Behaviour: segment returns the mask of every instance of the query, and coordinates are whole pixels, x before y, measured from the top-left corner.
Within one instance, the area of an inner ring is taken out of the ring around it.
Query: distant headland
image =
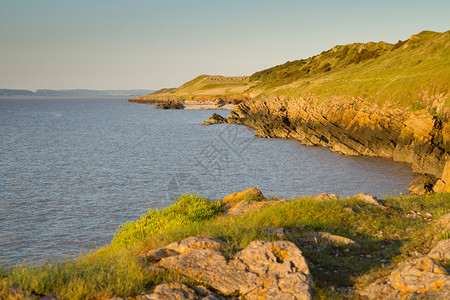
[[[19,96],[31,96],[54,97],[94,97],[98,96],[125,97],[146,94],[154,92],[153,90],[142,89],[124,90],[101,90],[79,89],[58,90],[46,89],[39,89],[34,92],[30,90],[22,89],[0,89],[0,96]]]

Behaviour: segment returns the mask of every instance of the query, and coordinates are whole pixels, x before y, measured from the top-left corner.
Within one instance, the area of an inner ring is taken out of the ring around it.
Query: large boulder
[[[229,260],[219,251],[210,247],[200,248],[183,248],[185,252],[163,258],[157,264],[167,269],[173,270],[202,282],[210,286],[224,296],[241,295],[248,299],[312,299],[311,288],[312,278],[307,263],[300,250],[292,243],[288,241],[277,241],[273,242],[253,241],[248,247],[236,254],[234,258]],[[208,237],[195,237],[200,240],[206,238],[204,245],[208,245],[210,241]],[[182,240],[179,244],[186,244]]]

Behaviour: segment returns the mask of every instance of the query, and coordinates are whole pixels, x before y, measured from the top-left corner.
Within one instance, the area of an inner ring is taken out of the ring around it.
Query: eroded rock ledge
[[[450,126],[426,110],[422,110],[411,112],[399,109],[383,109],[374,105],[369,105],[361,99],[353,98],[333,97],[326,101],[321,103],[314,97],[293,99],[288,99],[281,97],[273,97],[262,99],[256,99],[240,104],[232,111],[227,119],[228,123],[245,125],[257,130],[256,135],[260,137],[293,138],[306,145],[327,147],[336,152],[347,155],[361,155],[390,158],[396,161],[410,163],[414,172],[431,175],[438,178],[443,178],[444,168],[450,157]],[[450,175],[446,182],[444,178],[437,186],[437,192],[445,191],[450,181]]]

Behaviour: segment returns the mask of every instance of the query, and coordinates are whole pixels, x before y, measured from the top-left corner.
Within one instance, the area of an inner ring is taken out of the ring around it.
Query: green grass
[[[258,83],[249,90],[261,91],[260,96],[281,95],[292,97],[300,97],[312,94],[320,98],[324,101],[331,96],[336,95],[354,97],[362,97],[366,100],[384,106],[391,106],[409,108],[414,104],[414,109],[419,105],[430,108],[435,99],[449,105],[450,75],[450,31],[440,33],[425,31],[410,39],[394,45],[383,42],[337,46],[316,56],[307,59],[291,62],[258,72],[250,76],[250,81]]]
[[[267,240],[278,239],[272,236],[267,236],[259,229],[267,227],[283,227],[289,229],[295,238],[306,232],[325,231],[350,238],[359,243],[360,247],[348,249],[341,247],[326,246],[319,249],[314,245],[306,244],[300,239],[294,238],[290,240],[298,245],[309,262],[314,280],[314,291],[316,298],[332,299],[342,297],[338,289],[354,286],[362,287],[375,279],[388,273],[394,265],[418,253],[427,253],[441,236],[433,230],[433,223],[422,217],[410,218],[408,214],[412,209],[423,215],[429,212],[434,220],[450,209],[450,193],[418,197],[387,198],[387,208],[383,209],[354,199],[319,201],[304,197],[298,198],[234,217],[221,214],[221,204],[196,195],[182,195],[172,206],[162,210],[152,210],[135,222],[129,222],[120,227],[110,246],[76,259],[47,263],[37,266],[20,265],[9,268],[0,268],[0,298],[5,298],[11,287],[41,295],[53,293],[63,298],[74,299],[102,299],[114,296],[134,296],[151,291],[152,287],[162,282],[181,281],[192,286],[195,282],[178,274],[169,272],[147,272],[145,262],[138,257],[145,252],[194,235],[205,235],[214,236],[228,243],[225,253],[230,257],[256,239]]]
[[[186,99],[192,99],[197,96],[241,95],[242,99],[255,98],[265,99],[270,96],[280,96],[292,99],[302,97],[316,98],[319,103],[327,100],[334,96],[361,98],[370,105],[375,103],[382,107],[398,108],[415,111],[421,108],[432,110],[437,114],[441,113],[444,107],[450,107],[450,30],[443,33],[424,31],[407,40],[392,44],[381,42],[358,43],[346,45],[340,45],[313,57],[289,62],[255,73],[248,77],[228,77],[201,75],[175,89],[159,91],[147,97],[154,98],[176,97]]]

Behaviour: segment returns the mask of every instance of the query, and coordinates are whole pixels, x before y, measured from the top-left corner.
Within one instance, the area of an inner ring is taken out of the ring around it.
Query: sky
[[[307,1],[295,0],[118,0],[0,0],[0,88],[21,89],[155,89],[178,86],[202,74],[233,76],[250,75],[257,71],[293,60],[307,58],[337,45],[357,42],[382,41],[393,43],[406,39],[422,30],[445,31],[450,30],[450,0],[407,1],[325,0]]]

